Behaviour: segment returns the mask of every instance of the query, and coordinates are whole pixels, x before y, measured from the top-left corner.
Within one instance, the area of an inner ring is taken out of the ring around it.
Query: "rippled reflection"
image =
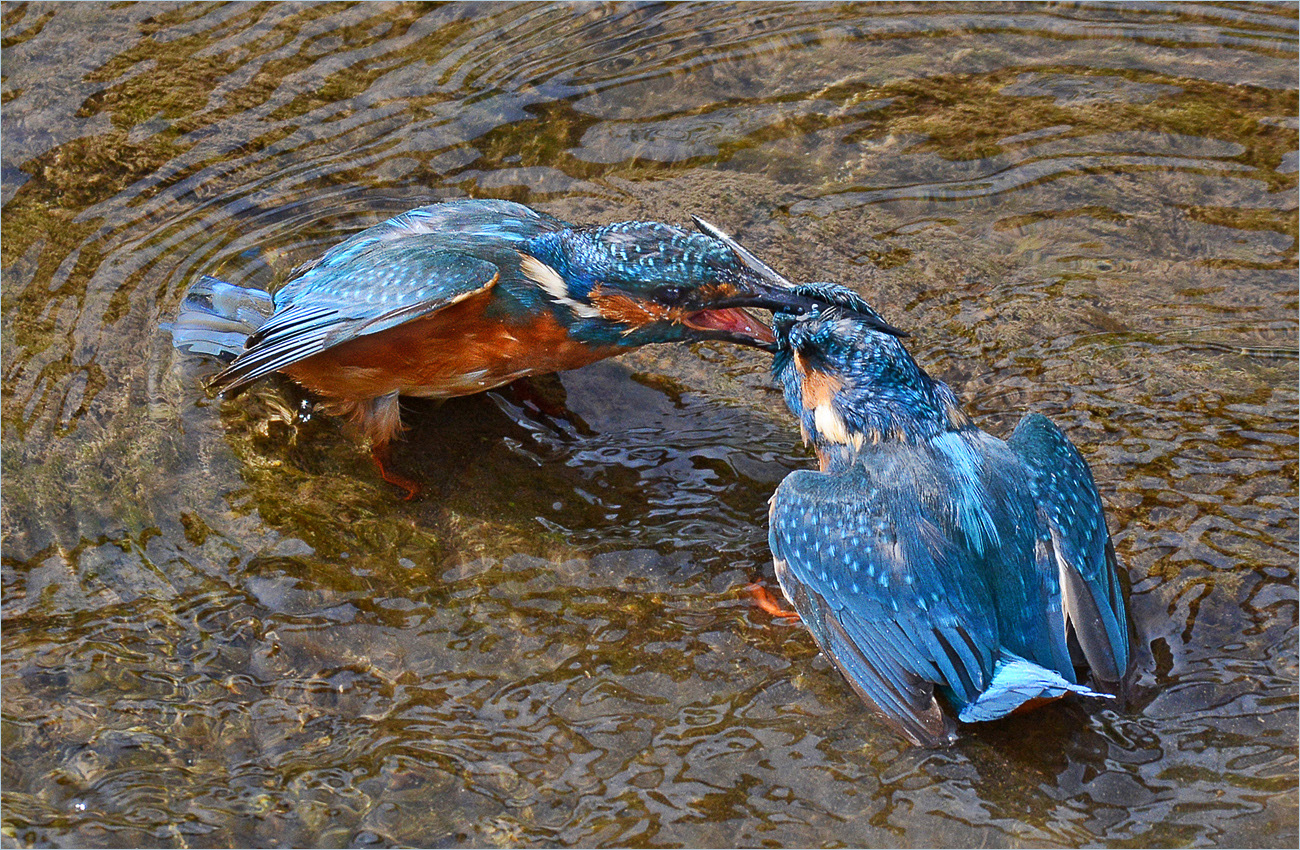
[[[3,270],[3,834],[13,843],[91,845],[1012,845],[1291,845],[1297,813],[1297,27],[1293,7],[1273,5],[329,5],[17,4],[3,6],[2,266]],[[215,365],[176,355],[158,328],[198,273],[269,287],[341,236],[432,199],[508,197],[576,222],[705,215],[794,278],[845,281],[912,333],[912,350],[996,434],[1033,408],[1060,423],[1092,463],[1133,588],[1140,666],[1126,712],[1062,706],[974,730],[949,752],[912,751],[868,715],[801,628],[772,622],[746,599],[744,584],[770,575],[765,500],[785,474],[810,463],[757,354],[716,347],[645,350],[537,385],[567,412],[550,417],[507,393],[412,406],[396,465],[429,485],[425,501],[401,503],[333,420],[305,415],[295,388],[274,381],[228,401],[206,398],[200,383]]]

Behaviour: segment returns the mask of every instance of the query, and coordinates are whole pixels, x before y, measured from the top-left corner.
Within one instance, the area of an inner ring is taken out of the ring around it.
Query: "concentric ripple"
[[[14,845],[133,846],[521,845],[678,846],[1294,846],[1297,805],[1297,23],[1293,4],[698,4],[11,4],[2,5],[2,350],[3,835]],[[397,467],[429,485],[423,502],[401,502],[335,421],[313,415],[295,387],[271,380],[230,401],[209,398],[201,386],[216,364],[175,354],[164,331],[187,285],[201,273],[268,288],[341,237],[416,205],[458,196],[516,199],[572,221],[711,219],[792,278],[853,284],[898,326],[925,367],[952,384],[980,425],[1002,435],[1029,409],[1052,416],[1092,463],[1132,587],[1138,666],[1124,710],[1072,703],[974,730],[950,751],[909,750],[865,710],[800,627],[771,622],[743,592],[750,580],[771,581],[765,502],[785,474],[812,464],[758,354],[709,345],[645,350],[536,385],[562,415],[508,393],[409,406]]]

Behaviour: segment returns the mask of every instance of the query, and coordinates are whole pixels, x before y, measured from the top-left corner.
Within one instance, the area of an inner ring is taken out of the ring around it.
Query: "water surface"
[[[3,272],[3,843],[7,846],[610,845],[1295,846],[1297,824],[1297,13],[1295,5],[253,5],[3,4],[2,268]],[[908,345],[927,370],[951,383],[982,427],[1004,436],[1029,409],[1052,416],[1091,462],[1133,590],[1138,670],[1126,712],[1072,703],[973,730],[949,751],[911,750],[868,714],[800,627],[773,622],[746,598],[746,582],[771,579],[765,500],[786,473],[812,464],[758,354],[717,345],[648,349],[538,384],[568,412],[548,417],[507,393],[410,406],[397,468],[429,484],[424,500],[404,503],[334,420],[301,414],[299,392],[275,380],[225,402],[202,391],[216,364],[176,354],[159,328],[200,273],[270,288],[333,241],[416,205],[457,197],[511,198],[573,221],[712,219],[791,277],[849,283],[912,335]]]

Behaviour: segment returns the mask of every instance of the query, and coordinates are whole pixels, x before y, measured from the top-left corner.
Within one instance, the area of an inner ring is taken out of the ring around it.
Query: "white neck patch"
[[[603,314],[596,307],[577,301],[569,296],[567,284],[555,269],[533,256],[521,253],[521,268],[524,274],[550,296],[552,300],[568,309],[576,316],[584,318],[603,318]]]

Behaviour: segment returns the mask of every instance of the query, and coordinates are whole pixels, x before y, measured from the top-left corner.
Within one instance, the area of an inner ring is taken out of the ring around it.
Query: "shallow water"
[[[1295,846],[1297,827],[1297,8],[1292,5],[662,6],[169,4],[3,4],[3,51],[3,834],[4,845],[691,845]],[[950,751],[911,750],[868,714],[800,627],[772,622],[743,592],[750,579],[771,580],[765,501],[784,474],[811,464],[757,354],[716,345],[649,349],[538,384],[569,412],[547,418],[507,394],[411,405],[397,467],[430,485],[423,501],[403,502],[332,419],[298,415],[301,394],[279,381],[224,402],[201,390],[215,364],[175,353],[159,328],[199,273],[270,287],[331,242],[411,206],[459,196],[513,198],[572,221],[710,218],[793,278],[845,281],[865,293],[985,428],[1004,435],[1028,409],[1051,415],[1091,461],[1133,589],[1138,668],[1127,712],[1074,703],[972,730]]]

